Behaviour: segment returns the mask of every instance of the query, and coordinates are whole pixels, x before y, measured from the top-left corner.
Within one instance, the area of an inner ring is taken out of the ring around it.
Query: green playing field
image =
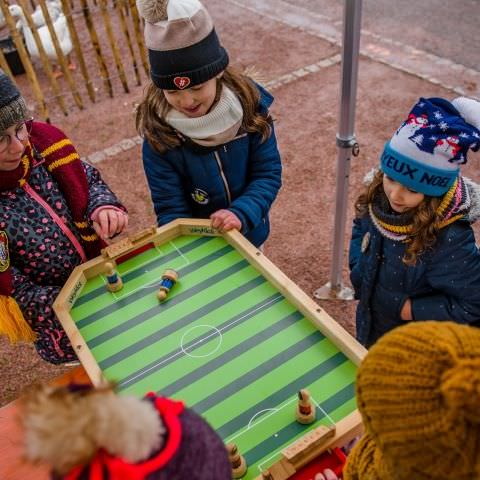
[[[252,479],[278,459],[282,449],[316,426],[338,421],[355,410],[354,385],[356,366],[307,319],[240,254],[221,237],[179,236],[173,240],[139,254],[119,265],[118,270],[124,283],[123,289],[115,294],[106,290],[104,275],[98,275],[88,280],[70,313],[106,378],[117,382],[121,392],[142,396],[150,390],[173,398],[184,400],[186,404],[205,417],[226,442],[234,441],[246,459],[249,469],[244,479]],[[296,394],[300,388],[308,388],[317,407],[317,421],[311,425],[302,425],[295,421]],[[179,282],[174,286],[165,302],[159,303],[156,295],[162,274],[167,267],[179,271]]]

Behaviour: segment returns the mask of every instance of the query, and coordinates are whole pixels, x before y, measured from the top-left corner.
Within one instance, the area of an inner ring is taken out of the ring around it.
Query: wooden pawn
[[[312,404],[309,391],[307,389],[303,389],[298,392],[298,402],[296,410],[296,418],[299,423],[304,424],[309,424],[314,422],[316,417],[316,410],[313,404]]]
[[[247,465],[244,457],[239,453],[237,445],[233,443],[227,444],[227,449],[229,457],[230,462],[232,467],[232,475],[233,479],[240,478],[244,476],[247,470]]]
[[[107,282],[107,289],[112,292],[120,291],[123,287],[123,283],[120,276],[116,270],[113,264],[108,261],[105,265],[106,274]]]

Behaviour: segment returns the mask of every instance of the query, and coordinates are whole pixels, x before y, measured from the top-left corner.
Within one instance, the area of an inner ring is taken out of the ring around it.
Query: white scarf
[[[235,93],[223,84],[220,98],[214,107],[207,114],[197,118],[191,118],[184,114],[172,108],[169,111],[166,116],[166,120],[173,128],[200,145],[207,146],[217,146],[228,142],[236,136],[241,125],[243,117],[243,109],[239,99]]]

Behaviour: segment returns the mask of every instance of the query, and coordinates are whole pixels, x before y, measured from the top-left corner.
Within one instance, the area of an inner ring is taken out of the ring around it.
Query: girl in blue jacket
[[[467,152],[470,148],[475,151],[480,147],[480,102],[460,97],[452,102],[438,98],[421,98],[405,121],[385,146],[381,161],[381,170],[376,172],[366,190],[357,200],[350,249],[351,279],[358,302],[356,320],[357,337],[367,348],[388,331],[408,321],[433,320],[450,320],[470,325],[480,324],[480,256],[470,224],[479,216],[480,189],[476,184],[460,175],[459,165],[467,162]]]
[[[145,39],[149,52],[152,82],[137,112],[136,122],[139,133],[144,136],[143,157],[145,171],[159,226],[181,217],[210,218],[213,227],[223,230],[238,229],[256,246],[262,245],[269,234],[269,211],[281,185],[281,163],[269,110],[273,97],[247,77],[228,66],[229,59],[226,51],[220,44],[209,14],[199,0],[138,0],[137,5],[145,21]]]

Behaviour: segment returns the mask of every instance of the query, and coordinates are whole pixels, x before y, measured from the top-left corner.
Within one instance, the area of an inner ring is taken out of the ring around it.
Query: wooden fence
[[[133,0],[0,0],[0,17],[4,17],[4,29],[13,42],[26,75],[30,92],[36,104],[39,116],[49,122],[51,108],[60,109],[66,116],[72,108],[84,109],[87,102],[94,102],[103,96],[113,97],[122,92],[129,93],[132,85],[140,85],[149,76],[149,67],[143,37],[143,25]],[[0,48],[0,67],[15,80],[7,58]],[[53,2],[57,9],[49,11]],[[55,72],[56,67],[61,73]]]

